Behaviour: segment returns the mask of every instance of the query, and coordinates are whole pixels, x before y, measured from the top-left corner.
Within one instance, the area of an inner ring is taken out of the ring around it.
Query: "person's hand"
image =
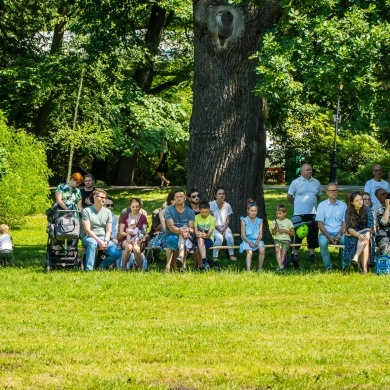
[[[359,233],[358,236],[358,240],[362,242],[367,241],[367,237],[363,234]]]
[[[90,205],[92,204],[90,198],[89,197],[85,199],[85,204]]]
[[[255,243],[251,242],[249,243],[250,247],[254,248],[256,245]]]
[[[99,247],[102,249],[107,249],[108,243],[105,241],[103,241],[99,240]]]
[[[386,208],[390,209],[390,199],[385,199],[385,204]]]

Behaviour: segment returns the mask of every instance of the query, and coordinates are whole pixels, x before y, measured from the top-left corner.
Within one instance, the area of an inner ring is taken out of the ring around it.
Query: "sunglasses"
[[[248,205],[249,207],[258,206],[258,203],[253,201],[254,202],[249,202]]]
[[[193,194],[195,195],[191,195],[192,200],[193,199],[198,198],[200,198],[200,195],[198,194]]]
[[[110,207],[108,208],[114,207],[114,206],[113,202],[112,204],[105,204],[106,207]]]

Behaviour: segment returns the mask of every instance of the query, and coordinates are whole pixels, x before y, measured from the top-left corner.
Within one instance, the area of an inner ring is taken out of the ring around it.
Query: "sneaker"
[[[358,264],[358,260],[357,260],[353,258],[351,261],[351,264],[357,266]]]
[[[220,261],[219,260],[219,258],[217,257],[213,257],[213,261],[216,262]]]
[[[177,267],[181,268],[182,266],[183,268],[183,260],[182,256],[178,256],[176,259],[176,263]]]
[[[298,255],[294,254],[292,255],[292,259],[293,267],[296,268],[294,269],[299,268],[299,259]]]
[[[313,263],[315,262],[315,258],[314,254],[310,254],[312,255],[309,255],[309,261]]]
[[[210,270],[210,266],[208,262],[206,261],[208,260],[203,260],[203,266],[205,270]]]
[[[258,268],[257,272],[260,273],[264,272],[263,268]]]
[[[276,272],[280,272],[284,271],[284,267],[280,267],[282,268],[278,268],[277,267]]]
[[[332,267],[327,267],[325,270],[325,272],[331,272],[333,270]]]

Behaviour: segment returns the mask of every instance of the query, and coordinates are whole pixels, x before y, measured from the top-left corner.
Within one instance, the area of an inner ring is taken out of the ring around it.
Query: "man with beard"
[[[86,174],[84,177],[84,188],[80,190],[82,197],[82,207],[83,209],[93,204],[93,195],[95,180],[94,176],[91,174]]]

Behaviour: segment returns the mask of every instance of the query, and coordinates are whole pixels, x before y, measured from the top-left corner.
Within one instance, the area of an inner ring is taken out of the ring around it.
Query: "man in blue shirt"
[[[326,270],[332,270],[332,265],[328,245],[331,244],[344,244],[345,220],[345,214],[347,207],[346,203],[337,199],[338,195],[338,186],[334,183],[329,183],[326,190],[328,198],[319,204],[317,209],[316,220],[320,231],[319,242],[320,250],[324,266]]]

